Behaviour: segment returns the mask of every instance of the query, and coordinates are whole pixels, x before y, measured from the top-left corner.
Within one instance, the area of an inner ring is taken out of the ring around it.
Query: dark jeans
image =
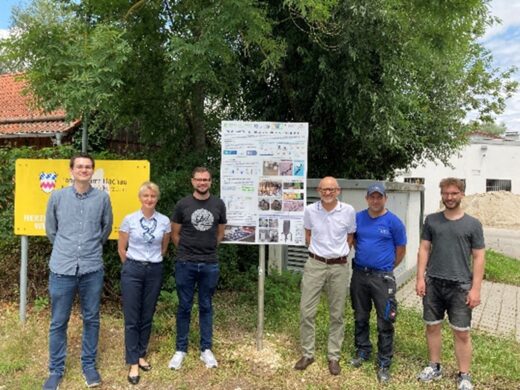
[[[369,320],[373,302],[377,315],[378,345],[378,365],[381,367],[389,367],[393,356],[394,321],[397,307],[395,296],[396,290],[396,284],[393,272],[373,271],[365,271],[354,269],[351,281],[350,292],[355,321],[355,345],[357,354],[368,359],[372,350],[372,346],[369,336]]]
[[[99,313],[101,292],[103,287],[103,269],[89,274],[71,276],[58,274],[50,272],[49,279],[49,291],[51,302],[51,320],[49,334],[49,370],[51,374],[63,375],[67,350],[67,329],[74,299],[77,292],[79,294],[83,325],[81,364],[84,372],[95,368],[99,334],[100,318]]]
[[[139,358],[146,356],[150,336],[152,327],[152,321],[162,284],[163,272],[163,263],[159,263],[141,262],[128,259],[123,264],[121,274],[121,288],[123,303],[123,309],[125,325],[125,358],[127,364],[138,364]]]
[[[211,349],[212,345],[213,312],[212,309],[212,298],[218,284],[219,272],[219,267],[218,263],[211,263],[183,261],[176,261],[175,270],[176,289],[179,301],[177,316],[177,326],[176,351],[188,352],[188,341],[191,313],[195,289],[198,286],[199,323],[200,325],[200,350]]]

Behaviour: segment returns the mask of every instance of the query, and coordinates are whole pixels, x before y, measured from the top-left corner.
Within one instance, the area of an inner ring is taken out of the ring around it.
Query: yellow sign
[[[69,160],[33,159],[18,159],[16,163],[15,184],[15,216],[14,231],[16,235],[45,236],[45,214],[48,200],[52,191],[72,185],[72,177],[70,173]],[[149,180],[150,165],[148,161],[140,160],[127,161],[103,160],[96,160],[95,172],[91,181],[93,187],[106,191],[110,196],[113,210],[114,222],[110,239],[117,239],[120,224],[126,215],[139,209],[141,205],[138,199],[138,189],[143,182]]]

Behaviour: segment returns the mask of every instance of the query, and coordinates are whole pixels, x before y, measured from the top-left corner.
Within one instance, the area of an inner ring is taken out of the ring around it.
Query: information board
[[[15,212],[14,231],[15,235],[40,236],[45,236],[45,215],[47,203],[51,192],[71,185],[73,180],[70,173],[69,160],[57,159],[18,159],[16,163],[15,182]],[[93,187],[106,191],[110,197],[113,210],[114,222],[110,239],[117,239],[120,224],[126,215],[137,210],[141,207],[138,197],[138,190],[142,183],[149,180],[150,165],[148,161],[140,160],[125,161],[111,160],[96,160],[96,165],[93,177],[91,181]]]
[[[227,208],[227,223],[223,242],[242,244],[272,244],[305,245],[303,222],[304,207],[306,203],[307,154],[308,136],[308,123],[247,122],[241,121],[223,121],[221,127],[222,160],[221,165],[221,196]]]

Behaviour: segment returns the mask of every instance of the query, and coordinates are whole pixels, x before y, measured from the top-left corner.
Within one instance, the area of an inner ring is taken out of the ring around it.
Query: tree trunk
[[[202,81],[194,84],[192,91],[192,96],[190,104],[190,123],[192,144],[195,149],[195,152],[200,153],[204,153],[206,150],[206,136],[204,124],[204,90]]]

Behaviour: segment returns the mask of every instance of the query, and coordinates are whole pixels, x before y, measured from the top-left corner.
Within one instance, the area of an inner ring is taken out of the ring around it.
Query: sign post
[[[28,240],[28,236],[21,236],[21,256],[20,279],[20,306],[19,311],[20,321],[25,324],[26,318],[27,289],[27,279],[28,257],[28,246],[29,242]]]
[[[264,289],[265,285],[265,245],[260,245],[259,250],[259,256],[258,279],[258,316],[257,335],[256,342],[257,350],[260,351],[263,349],[263,340],[264,318],[264,299],[265,293]]]

